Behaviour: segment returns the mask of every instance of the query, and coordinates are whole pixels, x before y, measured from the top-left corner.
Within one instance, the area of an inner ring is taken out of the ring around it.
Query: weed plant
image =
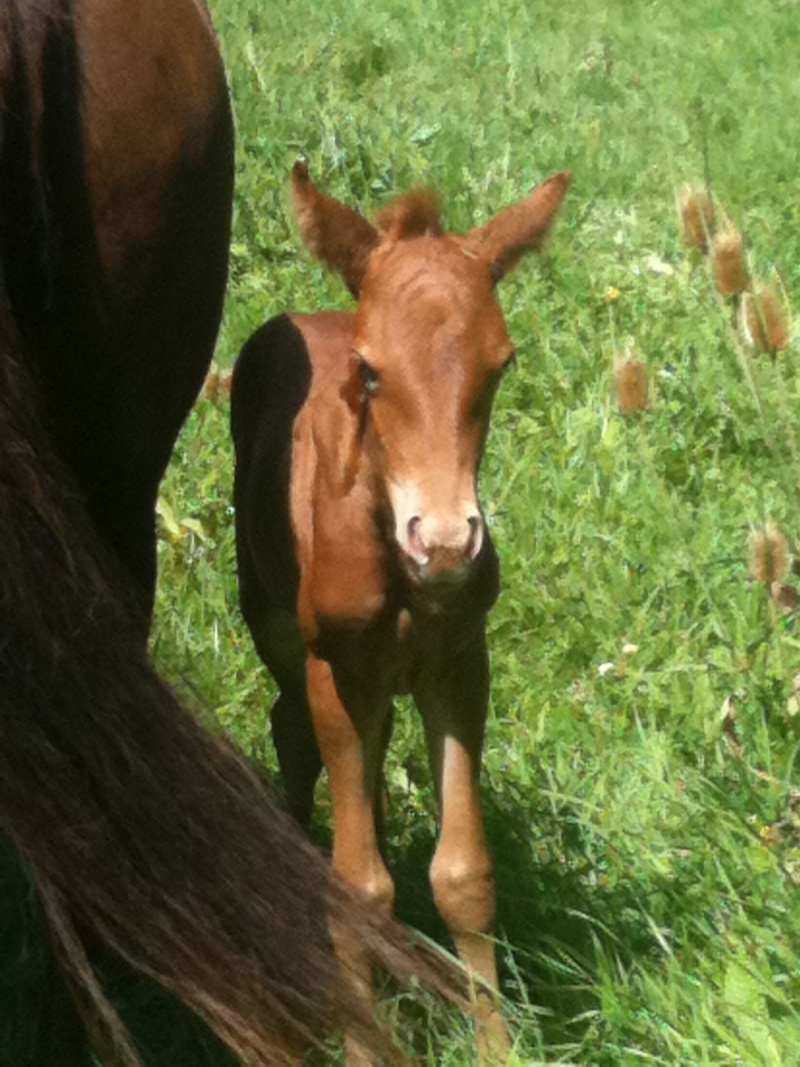
[[[500,294],[518,356],[498,395],[481,490],[502,560],[504,589],[490,624],[494,688],[484,774],[489,833],[497,864],[503,980],[519,1063],[770,1065],[800,1063],[800,805],[797,798],[799,621],[748,568],[748,538],[771,523],[784,533],[789,555],[798,536],[800,410],[796,338],[774,359],[745,350],[704,258],[683,244],[673,196],[685,180],[707,183],[745,239],[750,267],[761,278],[778,271],[787,300],[800,307],[800,83],[796,76],[800,21],[795,0],[573,0],[402,0],[211,1],[227,60],[238,121],[237,197],[229,299],[217,360],[225,370],[248,335],[273,313],[350,305],[343,287],[302,253],[290,216],[285,182],[298,153],[327,191],[366,210],[420,181],[440,190],[446,223],[457,231],[479,222],[552,171],[571,167],[575,180],[548,251],[519,269]],[[224,391],[197,403],[163,488],[160,529],[160,593],[153,645],[157,662],[213,727],[230,732],[247,753],[275,770],[267,726],[272,689],[237,610],[231,509],[232,460]],[[403,706],[388,764],[389,846],[403,920],[442,939],[424,879],[435,836],[435,809],[419,723]],[[132,992],[129,1011],[155,1065],[223,1063],[188,1027],[149,1012],[152,994]],[[397,994],[385,1007],[406,1028],[417,1018],[415,1042],[433,1064],[470,1063],[468,1026],[419,1018]],[[616,402],[613,367],[634,357],[646,370],[647,406]],[[324,842],[330,812],[322,785],[317,833]]]

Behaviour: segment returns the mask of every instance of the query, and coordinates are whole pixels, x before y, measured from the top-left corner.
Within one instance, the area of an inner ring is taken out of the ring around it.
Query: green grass
[[[744,228],[757,270],[777,267],[800,308],[800,83],[796,76],[800,21],[790,0],[575,1],[329,0],[325,4],[213,0],[211,6],[229,63],[239,131],[238,184],[230,293],[217,359],[228,366],[248,334],[273,313],[348,304],[343,287],[300,252],[285,196],[289,168],[301,151],[325,189],[366,209],[417,182],[441,191],[446,222],[456,230],[481,221],[551,171],[571,167],[575,181],[548,253],[522,265],[501,291],[518,358],[498,397],[481,490],[503,561],[504,591],[491,620],[493,703],[485,760],[486,811],[499,877],[499,931],[504,981],[521,1063],[796,1064],[800,1058],[800,848],[790,786],[797,783],[798,735],[786,710],[800,656],[797,619],[777,613],[747,574],[747,531],[770,515],[795,537],[799,470],[790,458],[790,433],[800,433],[795,343],[777,380],[767,360],[753,369],[765,414],[760,416],[705,269],[681,247],[672,192],[678,182],[702,177],[706,150],[715,192]],[[161,585],[153,646],[162,671],[191,690],[208,721],[228,730],[246,751],[274,767],[266,723],[272,691],[236,607],[230,502],[232,465],[225,408],[202,400],[186,427],[162,494],[175,523],[160,545]],[[390,761],[390,847],[403,919],[441,937],[424,880],[436,825],[420,730],[410,710],[400,717]],[[651,369],[652,405],[640,416],[620,417],[610,392],[610,364],[630,337]],[[469,1037],[457,1020],[430,1056],[438,1064],[468,1063]],[[736,760],[721,733],[720,708],[733,695],[745,761]],[[153,1064],[205,1063],[194,1050],[152,1039]],[[157,1034],[143,1010],[142,1033]]]

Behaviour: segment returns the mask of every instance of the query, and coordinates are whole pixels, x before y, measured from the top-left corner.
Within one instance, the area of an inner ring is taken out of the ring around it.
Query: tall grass
[[[797,431],[796,344],[784,354],[780,378],[754,359],[755,393],[702,257],[682,245],[673,192],[685,180],[706,181],[744,232],[755,269],[778,268],[790,297],[797,297],[800,244],[796,56],[800,24],[782,3],[483,3],[286,3],[280,7],[216,0],[214,13],[229,60],[241,139],[232,289],[218,359],[226,366],[251,330],[276,311],[346,304],[343,288],[299,252],[284,191],[288,168],[301,151],[328,190],[365,208],[420,180],[441,190],[446,220],[456,230],[481,220],[553,169],[573,168],[574,186],[550,249],[538,264],[524,265],[501,292],[519,357],[499,396],[481,490],[503,559],[504,593],[491,621],[494,691],[486,758],[487,815],[499,872],[499,922],[506,989],[520,1056],[524,1062],[795,1063],[800,1042],[798,938],[797,716],[792,714],[793,676],[800,666],[797,625],[748,574],[748,533],[772,519],[796,537],[797,477],[789,443]],[[224,408],[201,403],[185,435],[163,495],[183,528],[162,542],[162,596],[155,648],[167,672],[190,679],[217,720],[257,757],[271,764],[265,722],[271,691],[235,609],[229,506],[230,467]],[[407,708],[390,758],[391,844],[403,918],[440,936],[423,880],[436,826],[420,730]],[[650,406],[625,416],[613,397],[611,368],[630,343],[648,367]],[[465,1063],[467,1043],[453,1038],[435,1053],[436,1062]],[[726,698],[735,709],[735,746],[720,714]]]
[[[526,1063],[795,1064],[800,1046],[800,807],[797,798],[798,705],[792,682],[800,667],[799,625],[748,572],[748,536],[771,520],[796,540],[799,471],[790,446],[800,431],[796,340],[777,361],[742,354],[700,254],[683,246],[673,198],[676,186],[708,179],[744,236],[757,274],[777,269],[790,299],[800,307],[800,83],[796,77],[800,22],[792,0],[629,2],[327,0],[325,4],[214,0],[211,6],[229,64],[239,132],[238,185],[230,294],[217,360],[227,367],[250,332],[272,313],[347,304],[346,292],[299,251],[285,190],[289,167],[301,151],[327,191],[367,208],[415,183],[428,182],[441,191],[446,221],[455,230],[480,221],[551,171],[571,167],[574,185],[548,252],[504,284],[502,299],[519,357],[498,398],[481,490],[503,562],[504,592],[491,621],[493,700],[485,767],[488,824],[499,873],[499,929],[505,988],[520,1060]],[[162,495],[161,588],[153,649],[165,673],[188,689],[210,724],[231,732],[252,756],[274,766],[266,728],[271,690],[236,608],[230,503],[231,461],[225,402],[201,400],[183,435]],[[433,799],[418,725],[410,707],[400,716],[389,764],[390,847],[403,919],[441,937],[424,881],[435,832]],[[169,1032],[131,996],[155,1064],[204,1063],[182,1030]],[[648,368],[649,404],[642,410],[619,412],[611,369],[630,344]],[[456,1027],[430,1051],[431,1063],[468,1063],[469,1038]]]

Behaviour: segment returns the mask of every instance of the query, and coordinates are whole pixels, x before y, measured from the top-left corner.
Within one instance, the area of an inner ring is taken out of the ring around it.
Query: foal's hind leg
[[[307,827],[311,821],[315,787],[322,768],[322,761],[315,735],[306,690],[305,663],[305,648],[296,618],[291,612],[274,607],[268,603],[260,587],[250,576],[250,571],[240,554],[240,587],[243,613],[253,636],[258,653],[278,685],[279,694],[271,710],[271,732],[277,755],[288,809],[302,826]]]
[[[271,715],[272,736],[278,758],[288,809],[301,826],[308,827],[312,818],[315,787],[322,769],[322,761],[314,730],[304,686],[302,692],[295,689],[281,691],[272,708]]]

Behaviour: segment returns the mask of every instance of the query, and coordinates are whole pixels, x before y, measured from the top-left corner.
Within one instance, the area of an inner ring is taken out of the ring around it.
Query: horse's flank
[[[174,4],[173,17],[163,18],[163,0],[145,0],[125,5],[95,0],[76,9],[76,32],[79,42],[105,41],[106,48],[84,48],[82,72],[86,176],[98,238],[98,253],[103,269],[111,274],[123,268],[132,247],[161,239],[164,223],[164,191],[171,187],[182,167],[199,167],[213,132],[216,108],[226,106],[226,88],[220,72],[217,46],[205,7],[198,2]]]

